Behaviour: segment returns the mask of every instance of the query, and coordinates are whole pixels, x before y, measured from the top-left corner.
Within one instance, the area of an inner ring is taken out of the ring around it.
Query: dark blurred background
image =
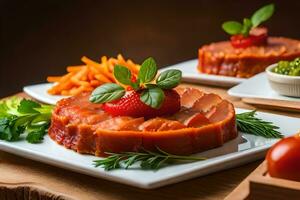
[[[266,23],[269,29],[270,34],[276,36],[283,36],[300,39],[300,1],[279,0],[275,1],[251,0],[246,1],[228,0],[219,1],[215,0],[200,0],[145,1],[87,0],[49,0],[37,1],[29,0],[25,1],[19,0],[0,0],[1,30],[1,46],[0,93],[1,97],[21,91],[23,86],[41,82],[45,82],[46,75],[60,75],[65,73],[65,66],[80,64],[80,58],[85,55],[93,59],[99,59],[101,55],[115,56],[119,53],[138,62],[149,56],[153,56],[161,67],[197,57],[197,49],[204,44],[229,38],[221,29],[221,22],[228,20],[240,20],[244,17],[250,17],[254,10],[273,1],[276,5],[276,12],[272,19]]]

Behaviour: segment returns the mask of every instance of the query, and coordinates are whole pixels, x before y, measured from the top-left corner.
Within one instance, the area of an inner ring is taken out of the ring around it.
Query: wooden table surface
[[[44,199],[40,197],[47,199],[84,199],[113,200],[142,199],[146,200],[175,199],[196,200],[200,199],[207,200],[217,200],[225,198],[241,181],[261,163],[261,161],[253,162],[249,164],[209,175],[201,177],[153,190],[144,190],[80,174],[27,159],[8,153],[0,151],[0,169],[1,173],[0,180],[0,200],[11,199]],[[255,107],[245,104],[238,98],[231,97],[227,95],[226,89],[213,87],[187,84],[182,84],[185,86],[193,86],[204,90],[207,92],[213,92],[218,94],[232,102],[236,107],[254,109]],[[300,117],[300,114],[274,111],[258,109],[258,110],[298,117]],[[27,96],[22,93],[18,95]]]

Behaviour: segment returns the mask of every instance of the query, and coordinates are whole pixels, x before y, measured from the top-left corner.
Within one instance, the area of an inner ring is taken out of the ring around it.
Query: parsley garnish
[[[42,141],[44,136],[47,132],[50,123],[51,113],[54,106],[44,105],[40,104],[36,102],[30,100],[15,97],[1,101],[0,102],[0,139],[8,141],[17,141],[23,133],[27,133],[26,140],[30,143],[38,143]]]

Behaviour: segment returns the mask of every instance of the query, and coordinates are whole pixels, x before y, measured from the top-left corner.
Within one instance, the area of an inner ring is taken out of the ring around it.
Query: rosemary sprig
[[[105,153],[111,155],[106,158],[101,160],[93,160],[95,167],[99,167],[100,166],[104,168],[106,170],[110,170],[123,168],[127,169],[133,165],[134,164],[138,163],[140,168],[145,169],[152,169],[156,170],[163,166],[164,164],[177,161],[199,161],[207,159],[202,157],[182,156],[170,154],[164,151],[159,148],[158,147],[156,152],[153,151],[143,150],[143,152],[134,152],[112,153]]]
[[[260,136],[268,138],[281,138],[284,136],[278,131],[279,127],[275,126],[272,122],[268,122],[256,117],[256,111],[254,110],[255,111],[246,112],[238,114],[236,114],[236,119],[238,130],[239,130],[246,133]]]

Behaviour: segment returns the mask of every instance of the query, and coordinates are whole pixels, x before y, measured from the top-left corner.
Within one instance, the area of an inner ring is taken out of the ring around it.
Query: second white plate
[[[291,97],[285,96],[280,95],[273,90],[270,86],[265,72],[264,72],[257,75],[256,75],[240,84],[228,90],[228,94],[232,96],[240,97],[245,98],[261,98],[274,100],[300,101],[300,98]]]
[[[37,84],[23,87],[23,91],[26,93],[30,96],[39,101],[45,103],[55,105],[57,101],[58,101],[63,98],[65,98],[68,96],[55,95],[51,95],[47,93],[48,89],[49,89],[54,85],[51,83],[40,83],[42,84]]]
[[[183,62],[163,68],[159,71],[161,72],[168,69],[178,69],[182,71],[182,77],[183,81],[187,82],[198,83],[223,87],[231,87],[240,83],[246,80],[245,78],[239,78],[226,76],[216,75],[204,74],[200,73],[197,69],[198,61],[198,59],[194,59],[187,61]]]

